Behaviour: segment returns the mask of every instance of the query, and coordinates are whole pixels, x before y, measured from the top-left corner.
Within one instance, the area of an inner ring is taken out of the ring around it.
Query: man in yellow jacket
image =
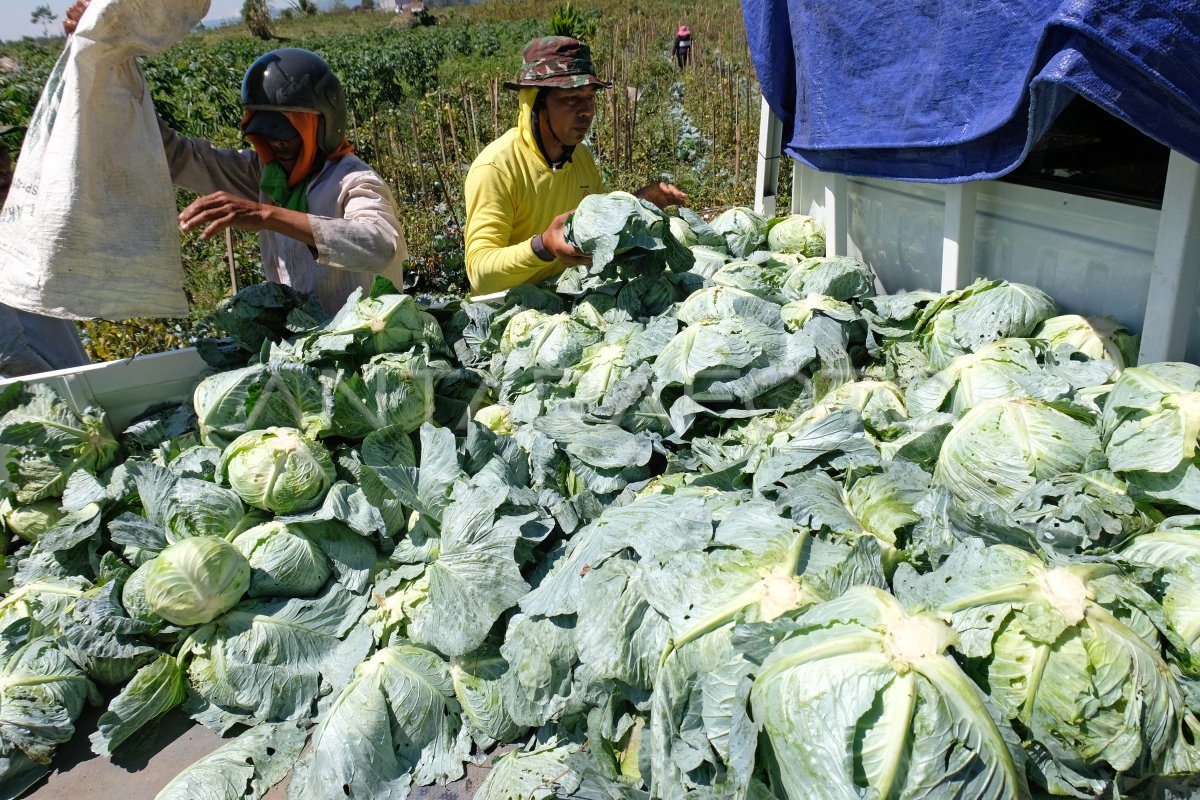
[[[465,240],[467,273],[474,294],[488,294],[550,277],[571,266],[591,261],[565,240],[563,226],[566,218],[586,195],[606,192],[591,153],[582,144],[594,119],[597,89],[612,86],[596,77],[588,45],[570,37],[554,36],[534,39],[527,45],[518,81],[505,83],[505,88],[519,90],[519,124],[488,145],[474,161],[467,175],[465,190],[467,217]],[[635,194],[659,206],[684,203],[687,196],[668,183],[652,183]]]

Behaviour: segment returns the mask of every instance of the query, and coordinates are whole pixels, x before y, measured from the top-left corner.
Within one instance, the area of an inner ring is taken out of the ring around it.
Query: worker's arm
[[[398,218],[395,201],[381,177],[369,168],[345,176],[339,188],[338,205],[341,216],[306,215],[318,263],[332,267],[357,271],[384,273],[400,253],[402,258],[406,253],[402,228]]]
[[[208,239],[228,228],[257,232],[265,230],[273,231],[300,241],[312,248],[316,247],[311,216],[308,214],[250,200],[222,191],[203,196],[186,207],[179,215],[181,229],[186,232],[201,229],[201,239]]]
[[[498,168],[489,164],[477,164],[468,173],[465,190],[467,213],[465,240],[466,267],[472,290],[476,294],[488,294],[549,276],[566,268],[563,258],[581,263],[586,261],[571,258],[572,248],[563,240],[561,215],[543,234],[543,245],[556,257],[550,261],[544,260],[535,253],[529,240],[509,244],[516,210],[510,187]]]
[[[223,191],[249,200],[257,200],[263,167],[262,162],[252,150],[239,150],[216,148],[206,140],[181,136],[159,119],[159,126],[169,170],[174,183],[193,192],[206,195]]]

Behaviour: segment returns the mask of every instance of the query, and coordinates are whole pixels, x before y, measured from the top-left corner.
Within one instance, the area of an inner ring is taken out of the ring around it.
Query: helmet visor
[[[254,135],[277,141],[288,141],[300,135],[295,127],[291,124],[283,112],[263,110],[255,110],[243,129],[245,135]]]

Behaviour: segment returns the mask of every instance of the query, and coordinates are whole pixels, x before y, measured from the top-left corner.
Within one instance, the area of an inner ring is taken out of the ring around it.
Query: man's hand
[[[63,23],[64,32],[69,35],[74,33],[80,19],[90,4],[90,0],[77,0],[65,13]]]
[[[199,237],[206,240],[227,228],[234,228],[250,231],[259,231],[267,227],[267,215],[271,207],[224,192],[217,192],[197,199],[184,209],[179,216],[181,230],[189,232],[206,225]]]
[[[542,236],[542,244],[559,262],[571,266],[591,264],[593,258],[566,241],[564,226],[567,219],[571,212],[566,212],[554,218]]]
[[[304,243],[316,254],[316,245],[311,220],[308,214],[250,200],[225,192],[217,192],[197,199],[182,211],[179,216],[181,230],[187,232],[205,226],[200,235],[201,239],[206,240],[228,228],[257,232],[265,230],[275,232]]]
[[[671,205],[684,205],[689,197],[677,187],[669,183],[661,181],[646,185],[633,194],[638,197],[652,203],[661,209]]]

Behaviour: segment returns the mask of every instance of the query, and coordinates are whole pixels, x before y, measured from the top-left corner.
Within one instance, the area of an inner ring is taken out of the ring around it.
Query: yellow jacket
[[[524,283],[540,281],[556,274],[566,267],[558,261],[546,263],[533,252],[530,240],[545,229],[555,217],[576,207],[585,196],[605,191],[591,152],[581,144],[575,148],[570,162],[558,170],[552,170],[538,147],[532,128],[531,114],[537,88],[522,88],[519,94],[519,124],[489,144],[474,161],[467,175],[465,187],[466,214],[465,251],[467,272],[474,295],[493,293]]]

